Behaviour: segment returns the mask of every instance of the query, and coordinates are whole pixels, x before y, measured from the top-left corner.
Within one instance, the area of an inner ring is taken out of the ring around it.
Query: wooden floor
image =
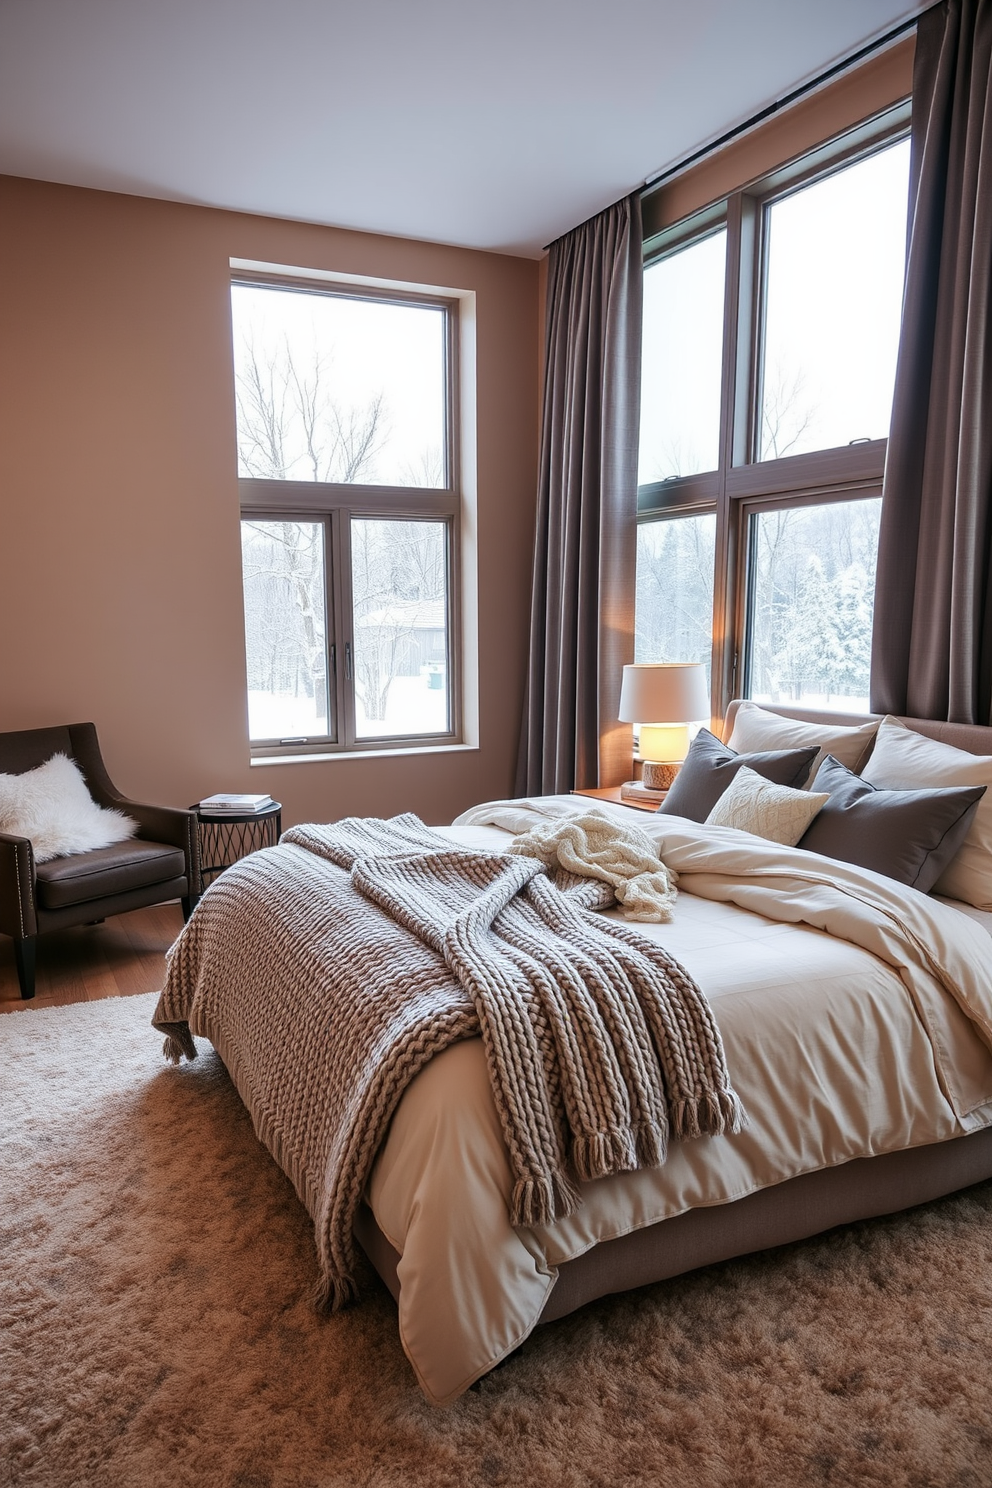
[[[36,997],[28,1003],[21,1000],[12,939],[0,935],[0,1012],[9,1012],[32,1006],[52,1006],[159,990],[164,980],[164,956],[183,926],[181,909],[178,902],[155,906],[112,917],[99,925],[78,927],[39,936],[37,946]]]

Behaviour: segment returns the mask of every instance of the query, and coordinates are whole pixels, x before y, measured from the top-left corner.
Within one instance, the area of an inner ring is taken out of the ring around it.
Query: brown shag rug
[[[992,1183],[892,1219],[871,1222],[603,1302],[536,1333],[518,1354],[445,1412],[424,1403],[398,1343],[394,1304],[370,1272],[365,1302],[336,1317],[317,1316],[306,1296],[315,1268],[310,1222],[287,1182],[258,1142],[223,1067],[207,1045],[198,1063],[176,1070],[162,1064],[159,1037],[148,1025],[155,997],[141,996],[0,1017],[0,1183],[4,1200],[0,1230],[0,1484],[35,1488],[209,1485],[214,1488],[385,1488],[389,1485],[659,1485],[690,1488],[839,1484],[889,1488],[988,1488],[992,1483]]]

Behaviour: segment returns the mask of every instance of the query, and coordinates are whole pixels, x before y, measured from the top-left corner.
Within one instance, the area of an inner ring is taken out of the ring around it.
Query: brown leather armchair
[[[181,899],[184,917],[188,919],[201,893],[197,813],[128,801],[112,784],[101,756],[95,726],[91,723],[0,733],[0,772],[18,774],[37,767],[60,751],[74,760],[84,775],[90,794],[100,807],[122,810],[140,824],[136,837],[112,846],[36,864],[30,839],[0,832],[0,933],[13,937],[22,999],[34,996],[36,936],[47,931],[97,921],[111,915],[177,898]]]

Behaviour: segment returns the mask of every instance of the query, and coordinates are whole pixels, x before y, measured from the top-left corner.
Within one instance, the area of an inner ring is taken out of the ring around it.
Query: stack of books
[[[274,804],[272,796],[265,794],[242,794],[220,793],[201,800],[198,804],[198,810],[209,815],[247,815],[263,811]]]
[[[621,801],[647,806],[652,805],[656,807],[666,798],[667,790],[654,789],[644,786],[640,780],[626,782],[620,786]]]

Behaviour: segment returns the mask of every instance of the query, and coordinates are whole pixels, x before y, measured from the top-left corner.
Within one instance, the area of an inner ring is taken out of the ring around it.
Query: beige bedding
[[[749,1115],[749,1127],[738,1135],[674,1143],[663,1167],[587,1183],[581,1209],[551,1227],[513,1230],[507,1219],[510,1174],[478,1039],[456,1045],[435,1058],[408,1087],[368,1184],[367,1197],[380,1228],[400,1254],[400,1328],[403,1344],[426,1394],[439,1404],[453,1399],[527,1336],[537,1321],[556,1276],[555,1267],[596,1243],[695,1207],[723,1203],[787,1178],[864,1156],[944,1141],[992,1123],[992,981],[987,930],[954,909],[876,875],[720,828],[699,827],[676,818],[642,817],[637,820],[681,877],[673,922],[641,927],[673,952],[709,996],[723,1037],[732,1080]],[[566,797],[477,808],[447,832],[455,841],[496,848],[508,840],[495,819],[524,831],[548,811],[581,809]],[[629,822],[627,809],[603,805],[603,811]]]

